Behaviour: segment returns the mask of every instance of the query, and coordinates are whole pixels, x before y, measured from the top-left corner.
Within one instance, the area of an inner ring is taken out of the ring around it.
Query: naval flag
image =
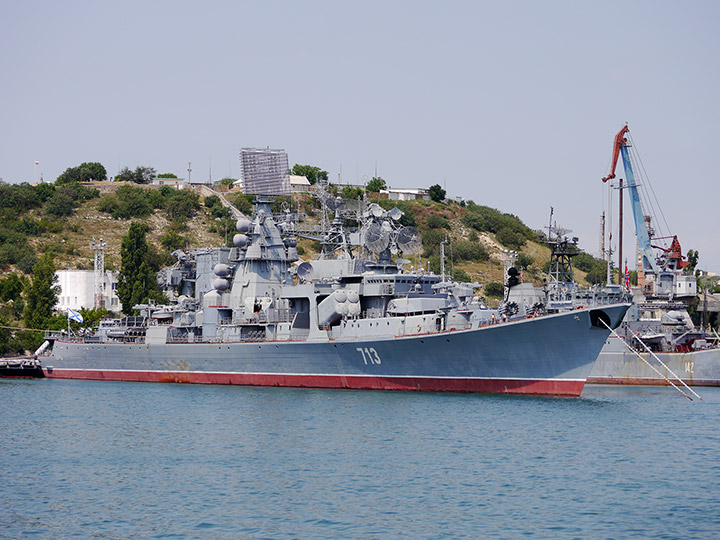
[[[81,323],[83,322],[83,318],[81,314],[69,308],[68,309],[68,320],[77,321],[75,322]]]
[[[625,267],[625,287],[627,291],[630,291],[631,287],[629,270],[628,269],[627,264]]]

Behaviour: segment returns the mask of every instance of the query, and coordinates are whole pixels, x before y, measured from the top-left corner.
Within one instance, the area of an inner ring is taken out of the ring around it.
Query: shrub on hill
[[[488,232],[497,234],[504,229],[531,240],[535,239],[535,233],[528,227],[517,217],[511,214],[503,213],[490,207],[477,205],[472,201],[468,201],[467,206],[468,212],[461,218],[464,224],[481,232]]]
[[[34,251],[28,242],[26,236],[13,230],[5,229],[0,229],[0,269],[6,269],[13,265],[17,265],[24,273],[29,273],[36,262]]]
[[[454,241],[446,250],[446,254],[451,255],[455,261],[486,261],[490,259],[489,254],[484,246],[478,242],[474,242],[465,240],[460,240],[458,241]]]
[[[178,217],[192,218],[200,208],[200,203],[198,194],[189,190],[175,190],[176,192],[169,195],[165,200],[163,205],[170,220]]]
[[[74,209],[78,206],[80,202],[94,198],[99,196],[99,191],[96,189],[92,189],[76,182],[73,182],[62,185],[54,190],[45,204],[45,211],[49,214],[55,217],[68,217],[74,213]]]
[[[29,210],[41,206],[43,201],[39,190],[27,183],[15,184],[10,184],[0,181],[0,208],[2,208],[2,217],[12,219],[23,214]]]
[[[445,218],[436,214],[432,214],[427,218],[426,223],[429,228],[433,229],[437,229],[442,228],[449,229],[451,228],[448,220]]]
[[[447,233],[438,229],[431,229],[422,233],[423,255],[425,257],[429,257],[440,254],[440,243],[447,237]]]
[[[47,202],[45,205],[45,209],[48,214],[57,217],[66,217],[72,215],[75,207],[75,204],[72,198],[66,193],[56,191],[53,195]]]
[[[147,196],[145,190],[139,187],[128,185],[123,185],[118,188],[114,194],[110,194],[103,197],[97,207],[99,211],[107,213],[116,219],[130,219],[136,217],[147,217],[153,212],[153,206],[150,200]]]
[[[484,290],[487,296],[492,297],[501,298],[504,294],[504,284],[497,282],[491,282],[484,285]]]
[[[228,201],[232,204],[241,212],[246,215],[252,215],[253,209],[253,203],[255,199],[255,195],[247,195],[242,193],[228,194],[227,197]]]
[[[516,266],[519,268],[528,268],[534,263],[534,259],[528,255],[523,253],[519,253],[516,262]]]

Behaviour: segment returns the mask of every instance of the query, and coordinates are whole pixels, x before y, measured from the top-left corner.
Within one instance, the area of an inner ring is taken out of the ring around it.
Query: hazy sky
[[[0,177],[9,182],[32,181],[36,172],[50,182],[68,167],[87,161],[101,161],[112,176],[123,166],[145,165],[186,178],[187,162],[192,162],[192,178],[239,176],[238,150],[244,146],[285,148],[291,163],[312,164],[328,170],[332,181],[363,182],[378,172],[392,187],[425,187],[444,183],[449,193],[519,215],[532,228],[544,228],[552,205],[559,225],[573,230],[586,250],[597,255],[604,188],[600,179],[608,172],[614,134],[627,122],[671,231],[678,235],[685,252],[690,248],[700,251],[700,266],[720,273],[720,244],[717,239],[718,171],[720,132],[720,2],[611,1],[409,2],[147,1],[102,2],[2,0],[0,4]],[[635,248],[628,204],[627,208],[625,253]]]

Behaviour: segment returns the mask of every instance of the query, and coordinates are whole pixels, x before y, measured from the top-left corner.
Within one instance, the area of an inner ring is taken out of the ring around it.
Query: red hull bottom
[[[121,371],[97,371],[93,370],[45,369],[45,375],[50,378],[142,382],[186,383],[315,388],[411,391],[444,392],[461,392],[579,397],[586,382],[575,380],[538,380],[488,379],[388,377],[320,375],[270,374],[191,372]]]
[[[651,386],[670,386],[666,379],[659,378],[647,378],[629,377],[625,378],[607,377],[589,377],[586,384],[628,385]],[[720,380],[714,379],[683,379],[685,383],[691,386],[720,386]],[[679,384],[676,379],[671,379],[674,384]]]

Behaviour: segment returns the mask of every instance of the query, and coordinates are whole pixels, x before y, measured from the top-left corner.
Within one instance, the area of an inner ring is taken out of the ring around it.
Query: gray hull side
[[[61,376],[62,370],[91,371],[114,371],[210,373],[279,374],[294,376],[323,376],[393,378],[466,378],[516,380],[567,380],[584,382],[608,334],[608,330],[591,326],[589,309],[572,313],[502,324],[469,331],[444,332],[410,337],[345,341],[341,340],[316,342],[270,342],[207,344],[122,344],[56,343],[50,357],[43,360],[43,365],[51,370],[52,375]],[[614,325],[624,313],[626,305],[604,308]]]
[[[704,386],[720,386],[720,349],[710,349],[684,353],[655,353],[665,366],[662,365],[648,353],[641,353],[642,357],[661,373],[656,373],[650,366],[625,347],[619,338],[610,336],[599,355],[588,377],[588,384],[667,385],[666,378],[675,379],[671,371],[689,385]]]

